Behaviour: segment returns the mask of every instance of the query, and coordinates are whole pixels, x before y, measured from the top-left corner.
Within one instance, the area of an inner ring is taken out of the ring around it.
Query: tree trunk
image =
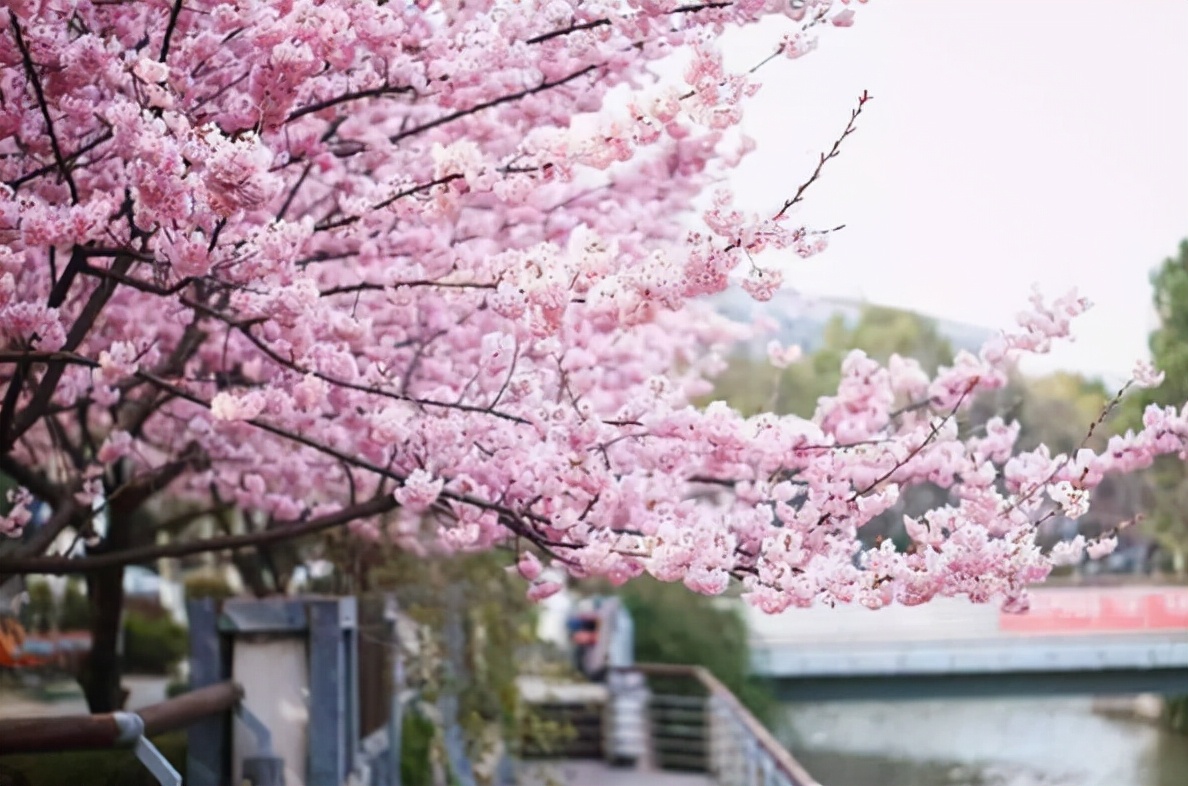
[[[84,663],[79,679],[91,713],[105,713],[122,709],[124,697],[121,685],[121,673],[118,646],[121,629],[123,606],[123,566],[118,566],[97,571],[88,577],[87,586],[92,613],[91,626],[92,643],[90,652]]]
[[[91,649],[82,667],[79,679],[91,713],[104,713],[122,710],[126,695],[121,686],[121,669],[119,645],[123,619],[124,595],[123,587],[124,569],[122,565],[95,571],[87,576],[87,591],[91,609]],[[102,543],[92,551],[96,554],[127,549],[130,539],[130,514],[112,510],[109,514],[108,532]]]

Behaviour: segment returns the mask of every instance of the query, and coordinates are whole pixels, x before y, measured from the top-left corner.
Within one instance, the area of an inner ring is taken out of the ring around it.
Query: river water
[[[1094,713],[1090,697],[1058,698],[881,702],[841,702],[788,704],[776,726],[781,740],[810,773],[825,786],[1188,786],[1188,737],[1170,733],[1148,722],[1110,718]]]

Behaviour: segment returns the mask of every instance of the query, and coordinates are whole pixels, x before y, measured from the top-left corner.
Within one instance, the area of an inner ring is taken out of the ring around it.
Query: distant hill
[[[718,312],[736,321],[750,323],[758,318],[770,319],[777,324],[776,332],[754,340],[751,350],[759,353],[773,337],[785,345],[797,344],[808,354],[821,346],[825,327],[834,314],[840,314],[850,328],[859,320],[863,308],[877,304],[846,298],[819,297],[802,295],[783,289],[766,303],[757,302],[739,288],[732,288],[710,300]],[[955,351],[962,349],[976,353],[987,339],[998,331],[987,327],[937,318],[924,314],[919,315],[935,323],[938,330],[950,343]]]

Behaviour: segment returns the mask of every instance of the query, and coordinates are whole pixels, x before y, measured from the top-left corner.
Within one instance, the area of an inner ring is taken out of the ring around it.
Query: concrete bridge
[[[921,698],[1067,694],[1188,693],[1188,588],[1177,587],[1041,588],[1033,592],[1032,610],[1027,615],[1006,615],[991,605],[975,605],[962,600],[944,599],[918,607],[896,607],[874,611],[859,607],[795,609],[773,617],[748,609],[755,673],[772,679],[781,698],[792,700],[822,700],[856,698]]]

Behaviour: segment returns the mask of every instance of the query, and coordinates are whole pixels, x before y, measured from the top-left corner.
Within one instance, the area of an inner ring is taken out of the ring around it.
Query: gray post
[[[190,645],[190,685],[194,690],[230,679],[225,643],[218,629],[218,606],[214,599],[207,598],[191,601],[187,605]],[[230,718],[227,712],[200,719],[188,728],[187,775],[186,786],[222,786],[230,781]]]
[[[354,597],[308,601],[309,639],[310,705],[313,710],[309,723],[308,766],[308,786],[340,786],[352,768],[354,755],[358,745],[357,680],[355,665],[356,606]],[[352,695],[351,687],[356,687],[356,694]]]
[[[460,686],[469,681],[466,664],[466,632],[464,626],[462,588],[457,585],[450,585],[446,591],[446,612],[443,632],[445,656],[443,666],[445,684],[437,702],[442,717],[443,741],[451,775],[459,786],[476,786],[472,765],[467,754],[464,735],[458,717]]]
[[[399,610],[394,593],[385,599],[384,619],[388,622],[390,647],[388,651],[391,659],[391,707],[388,727],[389,739],[389,773],[388,786],[401,786],[401,768],[403,713],[403,695],[405,683],[403,649],[401,645],[399,633]]]

